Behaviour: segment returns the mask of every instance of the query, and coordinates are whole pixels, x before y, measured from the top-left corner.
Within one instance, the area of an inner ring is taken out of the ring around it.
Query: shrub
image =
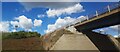
[[[17,32],[5,33],[6,32],[2,33],[3,37],[2,35],[3,39],[13,38],[14,39],[18,39],[31,37],[40,37],[42,35],[36,32],[31,32],[19,31],[20,32]]]

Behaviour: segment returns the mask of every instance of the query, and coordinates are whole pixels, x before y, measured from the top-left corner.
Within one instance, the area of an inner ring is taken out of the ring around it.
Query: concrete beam
[[[74,26],[76,27],[75,28],[79,31],[87,30],[91,30],[101,28],[110,26],[115,25],[116,25],[120,24],[119,19],[120,12],[120,8],[119,8],[117,9],[116,9],[110,12],[105,12],[107,13],[97,16],[99,17],[94,17],[94,18],[86,21],[78,24]]]

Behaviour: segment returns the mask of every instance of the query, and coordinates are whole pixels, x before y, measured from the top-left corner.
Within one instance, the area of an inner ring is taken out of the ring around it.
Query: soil
[[[40,38],[41,37],[31,37],[29,38],[16,39],[8,39],[2,40],[2,50],[43,50],[42,42]]]

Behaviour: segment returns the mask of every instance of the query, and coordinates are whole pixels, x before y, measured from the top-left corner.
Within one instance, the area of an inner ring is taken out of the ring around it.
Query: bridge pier
[[[101,52],[108,51],[114,51],[112,52],[116,51],[114,52],[119,52],[119,47],[116,46],[115,42],[112,42],[116,40],[117,39],[113,40],[111,39],[110,36],[105,35],[94,32],[90,31],[82,31],[82,33],[86,35],[94,44]]]

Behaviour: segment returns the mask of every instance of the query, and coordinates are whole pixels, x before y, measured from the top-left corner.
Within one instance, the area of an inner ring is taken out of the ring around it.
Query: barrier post
[[[87,20],[89,20],[88,15],[86,16]]]
[[[96,11],[96,15],[98,18],[98,11]]]
[[[110,6],[108,4],[107,8],[110,13]]]

